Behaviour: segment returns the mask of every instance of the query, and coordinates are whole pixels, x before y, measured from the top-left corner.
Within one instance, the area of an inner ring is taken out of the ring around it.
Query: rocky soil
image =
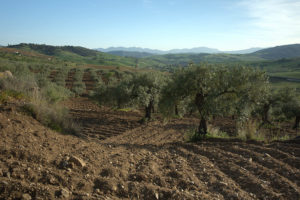
[[[197,119],[189,118],[172,120],[167,123],[157,122],[152,122],[147,125],[138,124],[141,114],[137,112],[129,112],[113,111],[107,108],[100,108],[83,98],[79,98],[66,103],[71,109],[71,113],[74,119],[83,126],[82,136],[63,135],[44,127],[34,119],[19,112],[16,104],[0,105],[0,199],[137,199],[283,199],[300,199],[300,145],[299,140],[266,144],[255,142],[244,142],[237,140],[230,140],[216,139],[192,144],[184,142],[183,136],[185,131],[198,123]]]

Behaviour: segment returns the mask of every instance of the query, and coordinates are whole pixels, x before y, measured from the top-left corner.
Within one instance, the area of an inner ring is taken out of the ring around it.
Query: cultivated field
[[[70,109],[73,118],[84,127],[81,136],[63,135],[50,130],[29,116],[25,116],[18,111],[18,107],[21,103],[14,103],[1,106],[0,121],[1,133],[0,148],[0,199],[52,199],[56,198],[67,199],[300,199],[300,148],[299,140],[266,144],[255,142],[243,142],[239,140],[212,139],[196,143],[185,143],[184,134],[189,128],[194,127],[198,124],[198,120],[193,118],[174,119],[166,123],[155,121],[143,126],[137,122],[142,114],[138,112],[130,112],[116,111],[106,108],[101,108],[84,98],[77,98],[64,102]]]

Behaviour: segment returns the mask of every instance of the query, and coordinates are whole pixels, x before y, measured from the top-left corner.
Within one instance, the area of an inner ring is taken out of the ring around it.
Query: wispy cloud
[[[244,0],[238,5],[244,7],[247,15],[250,19],[250,24],[254,29],[253,33],[257,34],[261,38],[265,38],[265,43],[275,44],[282,43],[295,43],[300,42],[300,0]]]
[[[152,0],[143,0],[143,3],[146,4],[151,4],[152,2]]]

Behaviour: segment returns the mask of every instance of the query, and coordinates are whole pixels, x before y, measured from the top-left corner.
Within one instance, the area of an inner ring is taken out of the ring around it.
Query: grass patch
[[[0,93],[0,102],[10,102],[14,99],[24,99],[25,104],[22,103],[21,111],[26,114],[33,117],[37,120],[42,124],[56,131],[63,133],[73,134],[77,134],[80,130],[78,126],[70,120],[69,114],[67,109],[61,106],[58,102],[69,97],[71,92],[67,90],[63,87],[57,85],[53,83],[46,83],[43,87],[39,87],[38,83],[33,75],[25,73],[12,78],[1,79],[0,83],[0,87],[2,90]]]
[[[133,111],[135,110],[131,108],[122,108],[120,109],[116,109],[116,111],[128,112]]]
[[[0,103],[3,104],[1,103],[6,103],[10,101],[12,100],[10,99],[13,99],[20,100],[25,98],[25,96],[22,92],[11,90],[3,90],[5,91],[1,91],[0,94]]]
[[[184,136],[184,140],[187,142],[194,142],[201,141],[206,139],[215,138],[230,138],[230,136],[226,133],[221,131],[217,128],[214,128],[210,126],[208,128],[208,133],[205,135],[200,135],[197,130],[196,128],[189,129],[189,130],[185,132]]]

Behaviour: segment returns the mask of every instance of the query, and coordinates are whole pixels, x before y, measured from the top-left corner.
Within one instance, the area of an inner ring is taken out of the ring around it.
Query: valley
[[[3,73],[0,80],[0,199],[107,199],[239,199],[300,199],[300,150],[299,129],[293,125],[297,125],[298,114],[299,90],[300,55],[295,57],[272,59],[278,52],[278,48],[260,52],[240,55],[230,54],[175,54],[148,56],[140,58],[112,55],[80,47],[67,46],[61,47],[46,45],[22,44],[13,46],[0,48],[0,68]],[[204,125],[201,116],[204,112],[208,114]],[[293,86],[296,90],[288,90],[284,86]],[[201,90],[208,92],[202,96]],[[151,117],[147,118],[147,110]]]

